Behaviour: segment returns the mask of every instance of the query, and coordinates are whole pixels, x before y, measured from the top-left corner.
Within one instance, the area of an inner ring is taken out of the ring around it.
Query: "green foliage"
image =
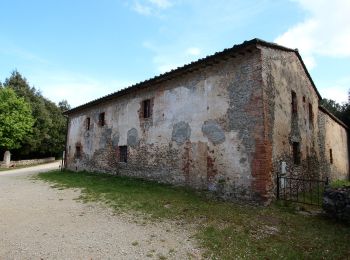
[[[8,88],[0,88],[0,148],[7,150],[21,147],[21,143],[27,135],[31,132],[34,122],[34,118],[32,117],[30,105],[22,98],[17,97],[15,93],[12,89]]]
[[[333,188],[350,187],[350,181],[346,180],[336,180],[334,181],[329,185]]]
[[[322,99],[320,103],[320,104],[338,118],[342,121],[347,125],[350,126],[350,104],[349,102],[341,104],[338,103],[333,100],[326,99]]]
[[[146,218],[157,221],[161,218],[170,219],[185,225],[195,226],[196,236],[203,248],[207,249],[206,256],[210,259],[348,259],[350,255],[348,243],[350,236],[350,227],[337,223],[332,222],[320,216],[302,214],[274,205],[267,207],[250,206],[241,204],[216,201],[201,193],[182,188],[152,182],[105,174],[83,172],[56,171],[39,174],[37,178],[54,183],[56,188],[82,188],[81,199],[85,201],[103,201],[113,208],[118,212],[129,210]]]
[[[66,119],[62,114],[62,108],[69,108],[69,104],[64,100],[60,106],[43,97],[39,90],[34,87],[30,87],[27,81],[18,71],[14,71],[9,78],[6,79],[3,85],[7,88],[11,88],[16,92],[17,96],[24,98],[30,105],[32,109],[32,116],[36,119],[34,126],[33,126],[31,135],[25,136],[21,149],[12,151],[15,156],[20,158],[31,157],[59,156],[64,149],[65,145],[66,123]]]

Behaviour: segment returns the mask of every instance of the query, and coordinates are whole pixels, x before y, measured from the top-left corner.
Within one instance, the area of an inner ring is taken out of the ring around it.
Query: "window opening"
[[[148,100],[144,100],[143,103],[143,116],[144,118],[148,118],[151,117],[151,106],[150,106],[151,104],[150,99],[146,99]]]
[[[330,159],[330,164],[333,164],[333,158],[332,149],[329,149]]]
[[[309,123],[311,127],[313,124],[313,110],[312,105],[313,104],[309,103]]]
[[[119,146],[119,162],[122,162],[127,163],[127,146]]]
[[[294,164],[300,164],[300,144],[297,142],[293,142],[293,158]]]
[[[292,107],[292,114],[296,115],[297,113],[297,97],[295,92],[293,91],[291,92],[292,96],[292,105],[291,103]]]
[[[86,130],[90,130],[90,117],[89,117],[87,118],[86,119]]]
[[[80,145],[76,145],[76,149],[75,156],[77,158],[81,158],[81,146]]]
[[[105,112],[103,112],[99,114],[99,124],[100,126],[104,126],[105,124]]]

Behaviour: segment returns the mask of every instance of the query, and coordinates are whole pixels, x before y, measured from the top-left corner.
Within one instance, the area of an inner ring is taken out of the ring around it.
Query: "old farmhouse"
[[[349,174],[349,160],[347,127],[318,104],[321,98],[297,50],[291,49],[257,39],[253,39],[148,80],[70,110],[65,113],[69,117],[67,139],[66,164],[67,169],[106,172],[144,178],[179,185],[187,185],[194,188],[212,190],[226,199],[235,198],[268,202],[274,197],[276,175],[281,173],[282,161],[286,170],[285,174],[316,178],[346,179]]]

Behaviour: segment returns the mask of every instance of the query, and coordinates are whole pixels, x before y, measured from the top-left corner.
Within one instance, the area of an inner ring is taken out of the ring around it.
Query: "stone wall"
[[[74,170],[98,171],[144,178],[179,185],[185,185],[198,189],[203,189],[215,192],[225,199],[243,199],[267,202],[274,198],[276,174],[280,174],[282,161],[287,163],[287,174],[300,177],[322,179],[329,175],[333,178],[342,178],[348,174],[348,159],[346,130],[318,111],[319,96],[301,61],[295,51],[261,45],[247,46],[235,54],[231,53],[221,54],[220,58],[195,65],[189,69],[170,72],[165,79],[161,77],[140,85],[132,91],[125,91],[123,96],[118,96],[75,111],[69,115],[67,146],[67,168]],[[327,149],[334,149],[334,161],[332,165],[327,164]],[[145,118],[143,108],[145,100],[149,100],[151,116]],[[105,126],[99,125],[99,117],[100,113],[105,113]],[[122,155],[123,149],[127,149],[127,162],[121,162]],[[91,123],[89,129],[85,126],[89,117]]]
[[[54,162],[55,161],[55,157],[50,157],[48,158],[38,159],[22,160],[16,161],[12,161],[10,162],[10,166],[21,166],[32,165],[46,163]],[[1,163],[1,167],[5,164]]]
[[[269,137],[273,144],[272,154],[273,172],[274,178],[277,174],[281,174],[281,166],[282,162],[286,162],[288,175],[306,178],[322,178],[320,163],[323,159],[320,147],[318,117],[318,107],[319,97],[306,73],[300,60],[294,52],[262,47],[263,75],[263,79],[265,94],[269,101],[268,113],[265,114],[269,117],[270,126]],[[295,95],[294,104],[294,109],[292,106],[292,95]]]
[[[255,48],[248,51],[242,50],[239,55],[226,57],[206,66],[202,66],[169,80],[160,82],[144,89],[140,88],[126,95],[74,114],[69,119],[67,165],[69,169],[78,170],[100,171],[150,179],[168,183],[190,186],[197,189],[208,189],[227,199],[235,198],[261,200],[267,200],[266,185],[271,183],[271,179],[265,172],[270,173],[269,158],[271,151],[269,143],[264,134],[264,104],[262,96],[260,52]],[[147,99],[151,100],[152,114],[151,118],[143,118],[142,102]],[[128,163],[119,162],[119,146],[128,146]],[[101,112],[105,113],[106,125],[101,127],[98,123],[98,117]],[[91,121],[90,130],[86,129],[85,124],[88,117]],[[77,157],[76,146],[81,148],[81,155]]]
[[[350,223],[350,187],[344,187],[342,188],[327,188],[324,193],[323,198],[323,208],[327,215],[332,218],[338,220],[344,221]]]
[[[336,180],[349,179],[349,165],[348,136],[347,129],[341,124],[334,119],[325,111],[319,110],[318,114],[319,122],[319,126],[320,152],[323,159],[320,163],[323,171],[331,180]]]

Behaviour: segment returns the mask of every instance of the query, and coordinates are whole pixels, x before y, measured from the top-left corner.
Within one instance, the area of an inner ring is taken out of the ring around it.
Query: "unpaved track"
[[[143,221],[141,217],[135,217],[129,214],[114,214],[112,210],[102,205],[95,203],[84,204],[75,200],[81,193],[77,190],[62,190],[51,188],[49,184],[36,180],[29,179],[31,175],[39,171],[46,171],[58,167],[58,163],[54,163],[23,169],[0,172],[0,259],[148,259],[177,259],[200,258],[200,252],[196,247],[194,239],[189,238],[194,229],[180,223],[164,222],[154,223]]]

